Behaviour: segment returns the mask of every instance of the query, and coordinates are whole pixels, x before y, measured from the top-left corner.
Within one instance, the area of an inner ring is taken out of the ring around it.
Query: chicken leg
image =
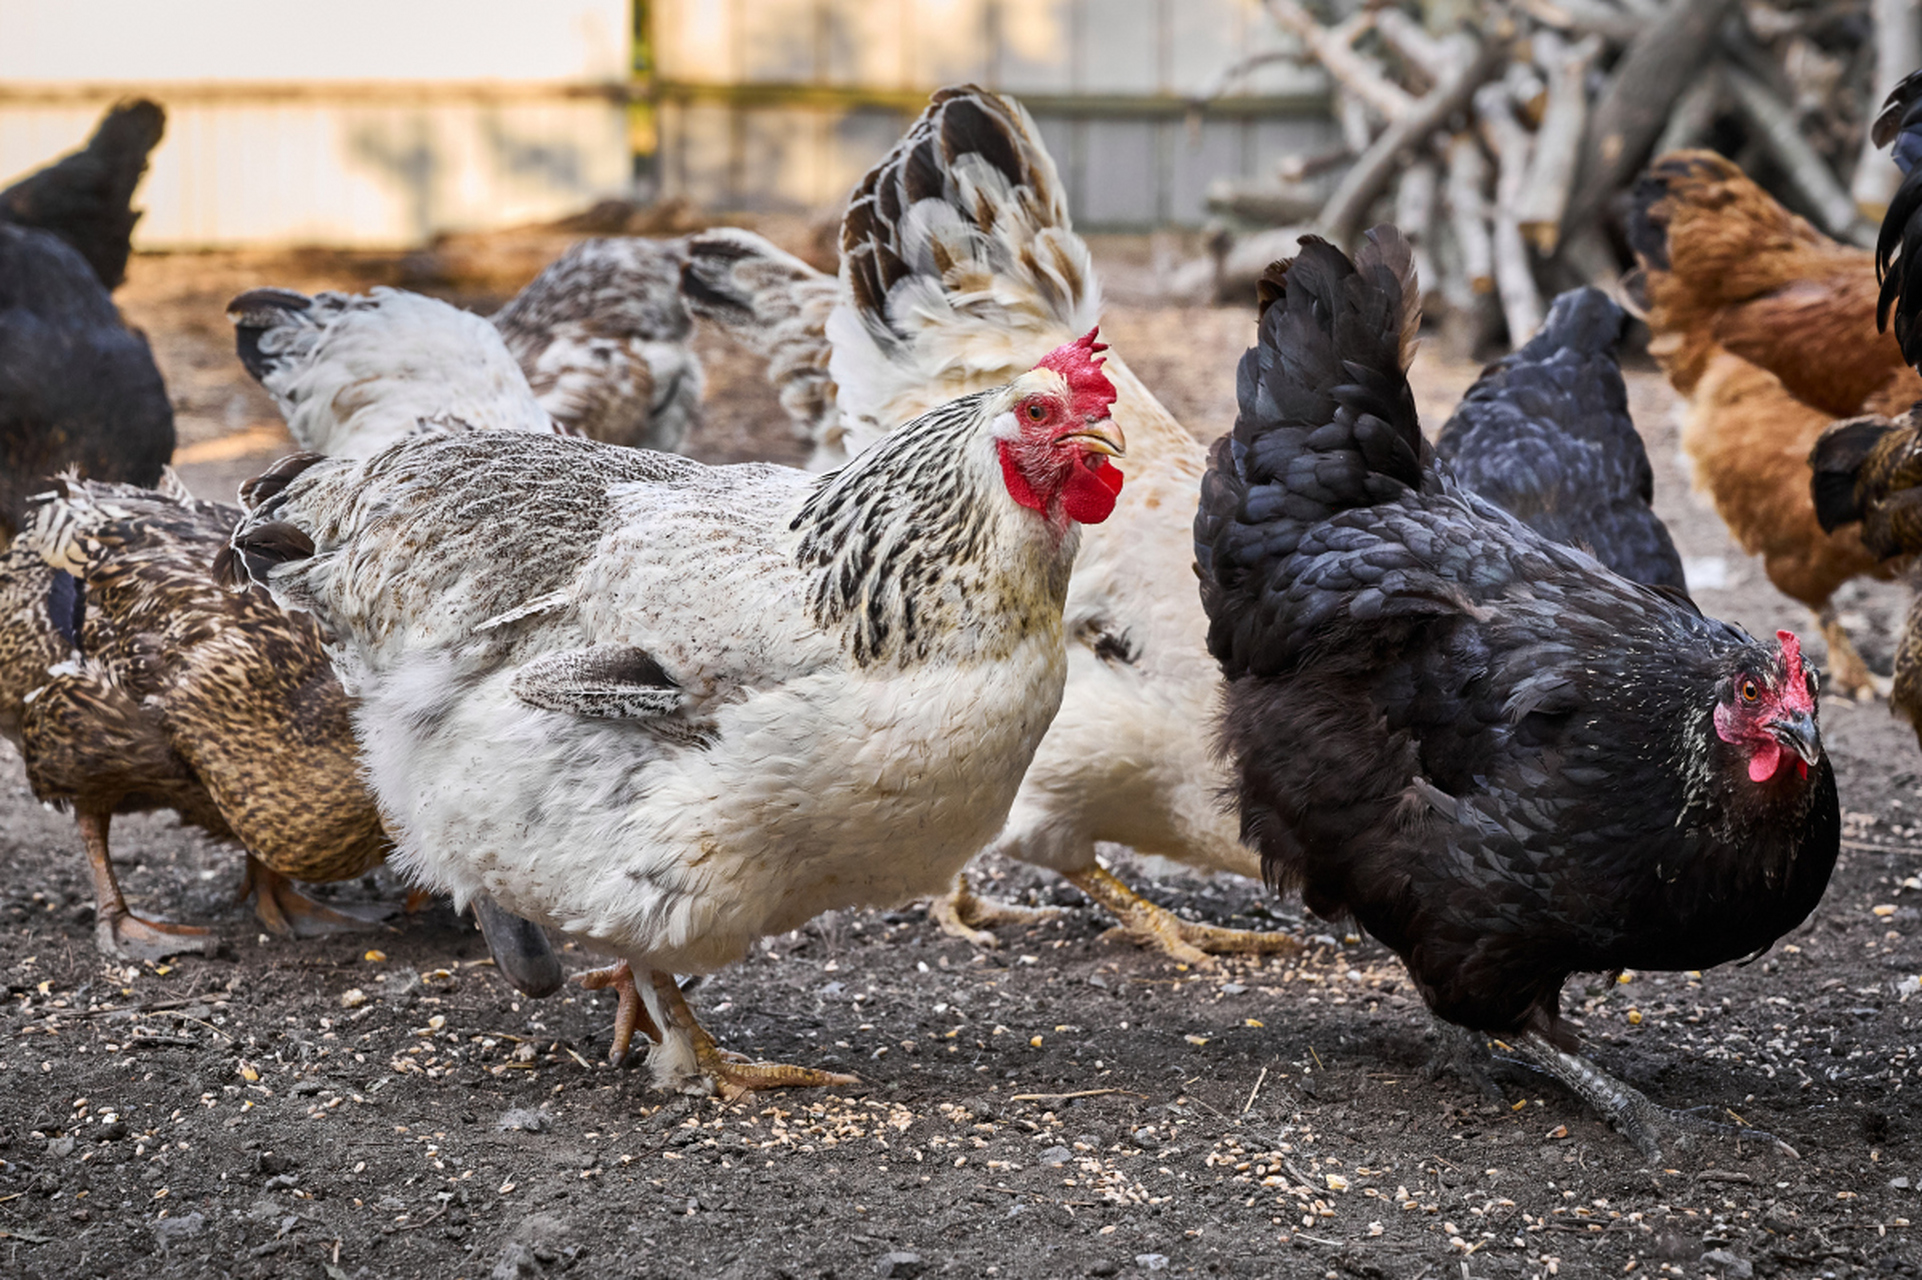
[[[1887,698],[1892,690],[1892,681],[1878,676],[1870,669],[1853,644],[1838,616],[1832,601],[1826,601],[1814,614],[1828,650],[1828,673],[1833,692],[1860,701],[1871,701],[1878,696]]]
[[[1613,1078],[1589,1061],[1558,1046],[1539,1031],[1522,1032],[1512,1043],[1527,1059],[1589,1103],[1621,1133],[1633,1143],[1651,1166],[1660,1166],[1664,1158],[1661,1138],[1665,1131],[1684,1141],[1690,1133],[1754,1138],[1784,1147],[1773,1135],[1705,1119],[1698,1114],[1661,1107],[1639,1091]]]
[[[618,1004],[609,1056],[610,1065],[619,1066],[628,1054],[635,1031],[640,1030],[649,1040],[659,1043],[662,1034],[649,1015],[635,982],[629,962],[623,960],[613,965],[579,974],[578,980],[583,988],[591,991],[613,987],[617,996]]]
[[[313,937],[369,929],[387,914],[384,910],[374,917],[366,918],[331,906],[302,893],[291,879],[272,869],[249,853],[236,901],[251,900],[257,920],[268,932],[283,938]]]
[[[655,1036],[663,1048],[690,1052],[696,1074],[707,1085],[705,1092],[730,1101],[752,1091],[774,1088],[846,1086],[861,1083],[856,1076],[822,1070],[767,1062],[750,1062],[738,1055],[722,1052],[710,1034],[698,1024],[672,974],[655,970],[649,974],[653,997],[650,1011],[666,1033]],[[689,1082],[681,1084],[688,1092],[701,1092]],[[682,1043],[670,1047],[669,1038]]]
[[[218,941],[208,928],[147,920],[133,914],[125,902],[110,861],[108,839],[111,820],[110,811],[78,810],[75,818],[88,854],[96,905],[95,945],[102,953],[136,961],[156,961],[171,955],[191,952],[212,955]]]
[[[929,914],[943,932],[985,949],[995,949],[1001,945],[1000,939],[986,929],[994,925],[1033,925],[1062,916],[1062,909],[1053,907],[1035,908],[977,896],[964,871],[957,874],[949,892],[930,901]]]
[[[1301,941],[1288,933],[1236,930],[1186,921],[1141,896],[1097,862],[1084,871],[1064,872],[1063,876],[1116,918],[1122,934],[1139,945],[1156,947],[1178,962],[1204,967],[1212,964],[1212,954],[1268,954],[1301,950]]]

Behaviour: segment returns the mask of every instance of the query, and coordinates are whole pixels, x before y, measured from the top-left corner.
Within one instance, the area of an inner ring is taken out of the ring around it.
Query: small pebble
[[[897,1251],[884,1255],[876,1264],[876,1274],[883,1280],[913,1280],[926,1269],[922,1256],[915,1252]]]
[[[1165,1255],[1153,1253],[1136,1254],[1135,1263],[1148,1272],[1158,1272],[1167,1268],[1169,1264],[1169,1258]]]
[[[549,1126],[547,1115],[537,1110],[526,1108],[514,1108],[503,1114],[497,1125],[498,1129],[504,1131],[522,1131],[532,1133],[544,1132]]]
[[[1073,1152],[1067,1147],[1057,1145],[1044,1150],[1036,1157],[1041,1164],[1059,1167],[1068,1163],[1073,1159]]]

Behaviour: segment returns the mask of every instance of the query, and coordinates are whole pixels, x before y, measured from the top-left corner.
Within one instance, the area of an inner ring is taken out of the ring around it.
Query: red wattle
[[[1748,773],[1753,782],[1764,782],[1774,777],[1778,770],[1782,754],[1781,748],[1773,742],[1758,744],[1748,763]]]
[[[1077,466],[1073,470],[1062,494],[1063,509],[1070,518],[1085,525],[1101,523],[1112,514],[1124,479],[1119,469],[1105,462],[1096,466]]]
[[[1045,505],[1016,465],[1013,451],[1008,441],[996,441],[1005,484],[1012,498],[1020,505],[1045,514]]]

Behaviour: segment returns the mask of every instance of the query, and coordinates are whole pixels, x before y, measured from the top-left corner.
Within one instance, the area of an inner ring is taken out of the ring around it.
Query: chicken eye
[[[1747,703],[1754,703],[1759,697],[1759,688],[1756,681],[1751,678],[1743,679],[1740,689],[1740,694],[1743,701]]]
[[[1037,423],[1043,421],[1047,416],[1047,409],[1038,402],[1030,402],[1026,407],[1026,414],[1029,420]]]

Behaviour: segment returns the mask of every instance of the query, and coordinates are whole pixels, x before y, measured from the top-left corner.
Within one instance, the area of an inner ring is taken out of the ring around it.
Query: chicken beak
[[[1813,765],[1818,761],[1821,751],[1819,730],[1812,714],[1806,711],[1796,711],[1769,721],[1766,727],[1782,746],[1793,750],[1805,764]]]
[[[1126,456],[1125,438],[1120,428],[1110,419],[1104,419],[1098,423],[1090,424],[1086,429],[1066,434],[1060,440],[1078,442],[1085,451],[1119,459]]]

